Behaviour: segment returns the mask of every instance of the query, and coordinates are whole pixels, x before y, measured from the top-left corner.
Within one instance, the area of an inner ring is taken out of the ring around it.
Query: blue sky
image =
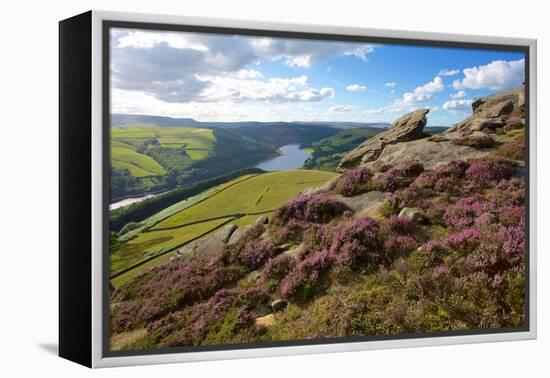
[[[205,121],[330,121],[391,122],[399,116],[415,109],[427,107],[431,109],[428,119],[430,125],[451,125],[471,114],[471,103],[474,98],[517,86],[524,80],[524,54],[514,52],[363,43],[335,42],[174,32],[156,32],[113,28],[111,35],[112,112],[194,118]]]

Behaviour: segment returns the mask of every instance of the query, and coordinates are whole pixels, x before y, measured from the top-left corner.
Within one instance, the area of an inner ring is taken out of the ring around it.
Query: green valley
[[[254,141],[224,130],[192,127],[160,127],[138,124],[111,128],[111,199],[115,199],[167,190],[178,186],[216,177],[229,172],[247,167],[277,153],[275,147]]]
[[[302,191],[308,188],[321,186],[335,175],[334,173],[311,170],[291,170],[245,175],[177,203],[137,224],[136,228],[120,234],[116,243],[111,243],[110,272],[114,286],[118,286],[130,279],[143,270],[165,259],[169,253],[196,239],[210,234],[225,224],[231,223],[241,227],[254,222],[261,215],[269,216],[278,207]]]

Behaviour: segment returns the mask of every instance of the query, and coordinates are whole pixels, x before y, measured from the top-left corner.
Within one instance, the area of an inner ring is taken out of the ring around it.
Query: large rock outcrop
[[[490,131],[506,126],[508,120],[512,117],[524,117],[524,113],[525,99],[524,101],[525,86],[523,85],[517,88],[500,92],[493,95],[477,99],[472,104],[472,108],[473,114],[444,132],[443,134],[449,136],[453,133],[461,132]]]
[[[376,160],[380,155],[386,146],[418,139],[426,137],[423,131],[426,124],[426,116],[429,111],[428,109],[421,109],[407,114],[399,118],[391,125],[387,131],[380,133],[364,142],[342,158],[338,169],[343,169],[352,168],[359,165],[363,165],[369,162]]]
[[[485,149],[478,149],[473,147],[461,145],[457,145],[448,140],[440,141],[432,141],[427,138],[424,139],[387,146],[377,160],[365,164],[365,166],[374,171],[378,171],[385,166],[392,166],[410,160],[417,160],[421,162],[425,169],[433,169],[439,165],[447,163],[453,160],[461,160],[480,157],[489,154],[491,150]]]

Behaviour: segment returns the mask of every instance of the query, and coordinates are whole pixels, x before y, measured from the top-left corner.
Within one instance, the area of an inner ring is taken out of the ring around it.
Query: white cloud
[[[311,64],[311,56],[307,55],[300,55],[302,56],[290,57],[286,58],[285,61],[286,64],[291,67],[302,67],[306,68],[310,66]]]
[[[435,93],[443,91],[445,87],[442,79],[437,75],[433,80],[423,85],[416,88],[411,92],[404,93],[401,99],[396,100],[390,105],[376,109],[366,110],[367,114],[377,114],[385,112],[393,112],[391,113],[399,112],[403,110],[413,111],[417,109],[417,104],[427,102],[433,98]]]
[[[130,91],[113,89],[112,93],[113,105],[112,112],[126,114],[144,114],[185,118],[189,117],[201,121],[247,121],[251,120],[268,122],[279,121],[346,121],[353,120],[354,113],[327,113],[325,108],[314,102],[304,102],[296,104],[284,103],[271,103],[267,106],[260,102],[234,102],[230,101],[208,102],[168,103],[139,91]],[[358,117],[356,121],[362,121]]]
[[[444,85],[442,79],[437,75],[433,80],[423,85],[418,87],[412,92],[404,93],[402,99],[396,101],[393,105],[394,111],[414,107],[416,104],[426,102],[433,98],[433,94],[444,90]]]
[[[330,88],[317,89],[306,86],[296,89],[280,90],[279,77],[263,81],[263,76],[259,71],[249,68],[267,61],[279,61],[293,67],[306,68],[320,61],[337,56],[353,56],[363,60],[375,49],[374,45],[351,42],[330,42],[324,41],[217,35],[197,33],[140,31],[125,29],[111,29],[111,67],[112,87],[117,89],[142,92],[165,102],[176,103],[204,102],[222,96],[238,101],[262,99],[266,101],[319,101],[334,95],[334,89]],[[229,79],[222,86],[220,77]],[[221,90],[221,94],[214,96],[215,90]],[[236,82],[238,81],[256,80],[257,82]],[[267,86],[262,92],[262,84]],[[217,78],[213,82],[210,78]]]
[[[346,90],[352,92],[362,92],[366,90],[367,88],[368,87],[358,84],[351,84],[346,87]]]
[[[385,86],[386,87],[394,88],[397,84],[396,82],[387,82],[384,84]]]
[[[456,75],[460,73],[460,70],[456,70],[442,69],[438,74],[438,76],[452,76]]]
[[[256,70],[252,69],[240,69],[235,76],[239,79],[258,79],[263,77],[262,73]]]
[[[450,97],[454,99],[456,99],[463,98],[467,96],[467,93],[463,90],[461,90],[453,94],[450,94]]]
[[[498,90],[519,85],[524,80],[525,72],[525,59],[510,61],[497,60],[485,65],[463,69],[464,79],[458,79],[453,82],[453,86],[456,90],[465,89],[480,89],[487,88],[493,90]]]
[[[248,38],[253,53],[264,59],[278,60],[282,59],[285,64],[291,67],[296,67],[307,68],[317,62],[336,56],[354,56],[362,60],[366,60],[368,55],[374,51],[375,45],[347,42],[332,42],[312,40],[302,40],[264,37],[262,38]]]
[[[442,106],[443,109],[450,112],[451,113],[456,115],[459,114],[470,114],[472,110],[471,109],[472,100],[466,99],[454,99],[444,103]]]
[[[304,102],[317,102],[333,96],[335,92],[333,88],[328,87],[317,89],[309,87],[306,75],[301,76],[292,78],[271,78],[267,80],[249,79],[240,79],[236,77],[226,76],[199,76],[196,78],[200,81],[208,82],[209,86],[203,90],[196,96],[195,101],[202,102],[207,102],[230,101],[236,102],[251,101],[263,101],[271,103]]]
[[[380,114],[386,112],[386,107],[380,107],[382,108],[370,109],[366,110],[362,113],[367,114]]]
[[[356,109],[352,106],[346,105],[337,105],[339,106],[334,106],[330,108],[329,107],[329,112],[340,113],[349,113],[354,111]]]
[[[116,47],[121,48],[127,47],[140,48],[150,48],[157,44],[164,43],[173,48],[184,49],[191,49],[204,52],[208,51],[208,47],[190,38],[188,34],[172,32],[148,31],[132,31],[116,39]]]

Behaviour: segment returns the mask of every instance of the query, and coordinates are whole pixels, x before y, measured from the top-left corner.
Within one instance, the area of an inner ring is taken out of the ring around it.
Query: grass
[[[125,169],[129,171],[132,176],[137,177],[160,176],[166,174],[166,172],[162,166],[151,157],[137,152],[133,147],[118,141],[117,143],[111,146],[111,163],[113,168],[122,170]]]
[[[255,174],[251,174],[247,175],[244,175],[236,179],[204,191],[194,196],[190,197],[185,200],[176,203],[168,207],[149,217],[142,222],[140,227],[127,233],[122,236],[121,240],[125,241],[135,237],[145,230],[146,230],[152,227],[156,224],[190,207],[195,205],[200,202],[224,189],[229,185],[233,185],[240,182],[255,176]]]
[[[243,182],[231,186],[232,182],[228,183],[226,189],[216,195],[211,196],[200,204],[186,209],[164,220],[153,227],[153,229],[159,229],[179,226],[186,223],[227,215],[257,213],[273,210],[307,188],[320,186],[335,175],[328,172],[301,170],[288,171],[272,172],[255,176]]]
[[[171,128],[148,127],[137,125],[136,127],[124,128],[115,128],[111,130],[111,155],[112,167],[117,170],[126,170],[133,176],[137,178],[165,175],[166,171],[156,160],[144,153],[138,152],[144,149],[149,142],[158,143],[162,148],[178,149],[183,148],[188,156],[194,161],[206,159],[212,153],[216,139],[211,129],[183,127]]]
[[[147,328],[143,328],[137,330],[126,332],[121,333],[111,338],[110,343],[110,350],[119,350],[126,345],[130,344],[140,339],[147,335]]]
[[[141,227],[125,235],[122,244],[111,250],[110,267],[111,276],[142,262],[146,262],[110,281],[116,287],[136,276],[140,272],[156,265],[169,256],[168,252],[197,238],[212,233],[223,225],[230,222],[241,227],[253,222],[261,215],[270,215],[272,211],[305,189],[320,186],[333,177],[334,173],[309,170],[294,170],[242,176],[227,183],[217,186],[198,195],[175,204],[150,217],[143,222]]]
[[[173,230],[146,231],[141,233],[136,237],[124,243],[118,248],[112,251],[110,261],[110,273],[113,275],[135,264],[145,260],[165,251],[171,250],[215,229],[233,218],[227,217],[191,225]]]
[[[162,147],[169,148],[174,148],[178,149],[183,147],[192,160],[201,160],[209,156],[212,151],[214,144],[216,140],[213,131],[210,129],[196,128],[158,128],[154,130],[157,140]]]

